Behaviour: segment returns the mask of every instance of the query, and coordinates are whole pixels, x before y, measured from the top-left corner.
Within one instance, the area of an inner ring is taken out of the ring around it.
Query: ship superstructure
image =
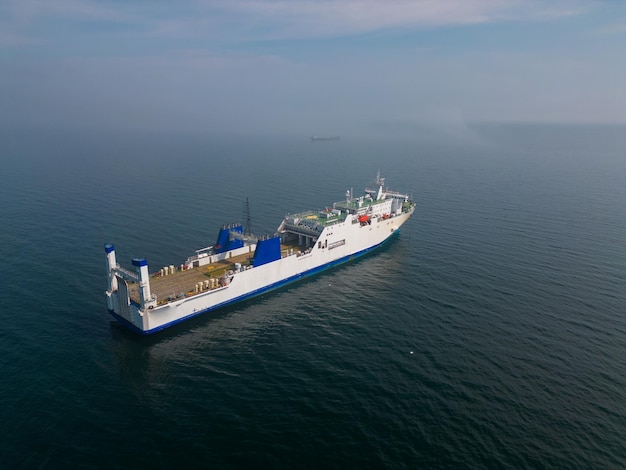
[[[105,244],[108,283],[106,292],[108,309],[119,321],[133,330],[142,334],[153,333],[195,316],[284,286],[367,253],[379,246],[392,236],[413,213],[415,206],[409,195],[388,190],[383,179],[378,173],[375,189],[366,189],[363,195],[354,198],[351,190],[347,191],[345,199],[321,211],[309,211],[285,216],[274,236],[255,237],[245,232],[241,224],[226,225],[221,227],[215,244],[198,250],[182,264],[166,266],[150,275],[146,259],[135,258],[131,261],[135,270],[127,270],[117,263],[113,244]]]

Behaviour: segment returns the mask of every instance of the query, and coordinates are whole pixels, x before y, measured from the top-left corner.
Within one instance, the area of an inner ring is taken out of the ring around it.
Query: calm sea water
[[[2,340],[0,344],[0,452],[3,468],[334,467],[371,468],[625,468],[626,455],[626,128],[614,127],[492,126],[472,129],[472,139],[448,140],[356,139],[311,143],[306,137],[244,138],[158,134],[59,132],[3,132],[0,141],[0,295]],[[249,198],[255,233],[273,233],[285,213],[323,207],[370,183],[379,168],[393,190],[412,191],[418,207],[398,238],[373,255],[278,292],[199,318],[151,338],[137,338],[113,322],[106,309],[103,242],[115,242],[119,261],[129,266],[131,257],[144,256],[153,267],[180,263],[196,249],[213,243],[220,224],[241,220],[245,197]]]

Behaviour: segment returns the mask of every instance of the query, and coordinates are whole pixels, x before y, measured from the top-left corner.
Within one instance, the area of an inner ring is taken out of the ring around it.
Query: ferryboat
[[[323,210],[309,211],[285,215],[274,235],[258,237],[245,233],[243,224],[224,225],[220,229],[215,244],[198,250],[182,263],[161,267],[151,274],[146,258],[133,258],[131,270],[118,265],[114,244],[105,244],[107,279],[106,297],[108,309],[115,318],[133,331],[143,335],[150,334],[197,316],[282,287],[366,254],[375,249],[394,236],[414,212],[415,204],[408,194],[388,190],[378,172],[374,189],[365,189],[364,193],[356,197],[348,189],[344,199]]]

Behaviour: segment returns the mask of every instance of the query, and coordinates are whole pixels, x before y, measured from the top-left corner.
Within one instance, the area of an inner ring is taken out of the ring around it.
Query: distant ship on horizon
[[[333,141],[340,140],[340,136],[320,136],[314,135],[312,136],[311,137],[311,141]]]

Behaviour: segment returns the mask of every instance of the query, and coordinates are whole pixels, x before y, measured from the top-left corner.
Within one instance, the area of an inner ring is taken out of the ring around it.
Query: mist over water
[[[1,136],[0,187],[0,293],[4,334],[0,343],[2,439],[0,448],[6,468],[109,467],[305,466],[490,468],[620,468],[626,465],[625,359],[626,355],[626,140],[623,126],[473,125],[446,132],[380,131],[367,138],[343,135],[340,141],[311,142],[308,135],[242,137],[161,133],[66,132],[3,132]],[[392,189],[412,192],[418,208],[395,240],[371,256],[271,294],[209,314],[146,339],[133,336],[112,320],[106,310],[103,242],[115,243],[119,262],[128,267],[133,256],[146,257],[151,268],[180,263],[196,249],[213,243],[221,224],[242,220],[244,199],[249,198],[254,233],[273,233],[286,213],[329,206],[351,188],[356,192],[371,184],[379,168]]]

